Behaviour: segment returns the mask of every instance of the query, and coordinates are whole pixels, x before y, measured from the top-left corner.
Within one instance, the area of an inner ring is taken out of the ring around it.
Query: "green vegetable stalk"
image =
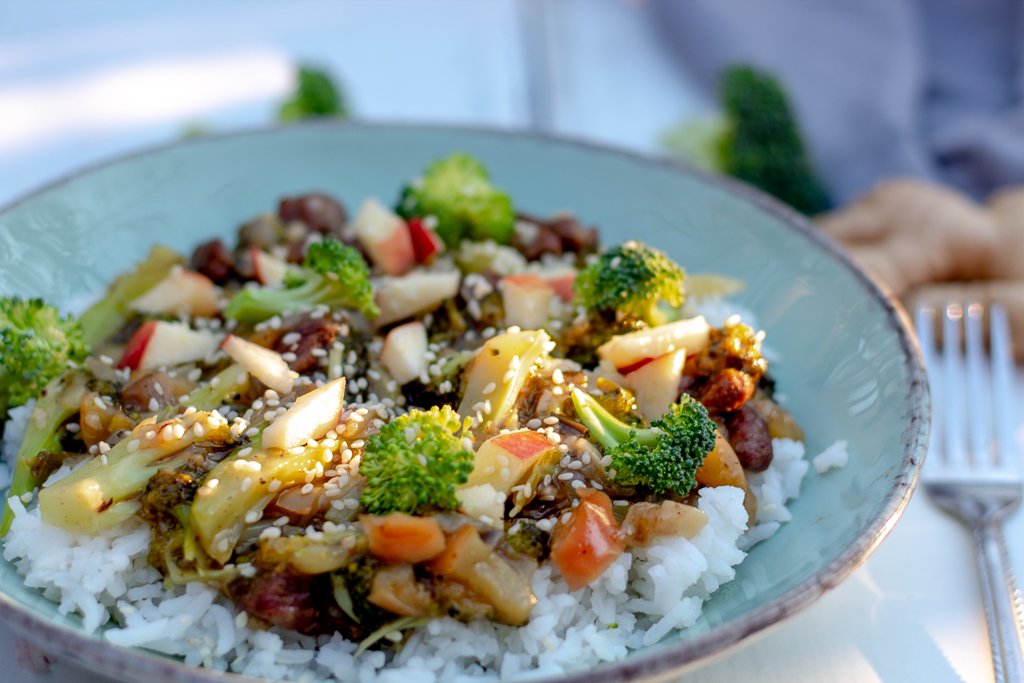
[[[32,460],[43,450],[56,451],[61,449],[60,442],[63,435],[63,423],[77,412],[86,389],[83,379],[78,373],[70,373],[54,379],[43,389],[29,419],[13,474],[13,480],[7,496],[20,496],[31,491],[42,483],[31,472]],[[6,535],[14,518],[9,502],[5,502],[3,516],[0,526],[0,538]]]
[[[184,264],[184,259],[172,250],[158,244],[152,248],[146,260],[138,264],[133,272],[118,277],[109,287],[104,297],[84,313],[79,320],[85,342],[90,345],[96,345],[108,339],[122,328],[129,318],[127,304],[141,296],[166,277],[174,266]]]

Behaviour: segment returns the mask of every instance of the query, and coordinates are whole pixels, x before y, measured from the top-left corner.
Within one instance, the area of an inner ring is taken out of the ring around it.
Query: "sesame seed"
[[[205,429],[201,423],[197,422],[193,425],[193,432],[196,437],[199,438],[203,437],[205,434]]]
[[[552,380],[554,384],[559,385],[563,383],[564,379],[563,374],[561,370],[556,368],[552,374]]]
[[[559,419],[554,416],[548,416],[543,419],[543,423],[547,425],[554,425],[559,423]]]
[[[185,427],[180,423],[178,423],[173,426],[173,434],[175,438],[180,439],[184,437],[185,431]]]
[[[563,472],[556,477],[562,481],[567,481],[573,479],[574,475],[570,472]]]
[[[247,477],[242,480],[240,487],[240,491],[244,492],[248,491],[252,486],[253,482],[251,478]]]
[[[528,421],[526,425],[528,429],[535,430],[541,427],[542,423],[540,419],[535,418]]]
[[[619,507],[624,507],[629,505],[629,501],[627,500],[615,500],[612,504]]]
[[[484,388],[482,393],[485,395],[492,393],[496,388],[496,384],[493,382],[489,382]]]
[[[282,482],[276,479],[272,479],[268,485],[268,491],[272,493],[277,491],[282,487]]]
[[[300,490],[303,495],[304,495],[308,494],[312,492],[314,487],[311,483],[306,483]]]
[[[280,528],[276,527],[268,527],[261,532],[260,539],[270,539],[277,538],[281,536],[281,532]]]
[[[140,443],[138,439],[132,439],[127,443],[126,448],[129,453],[133,453],[139,449]]]
[[[194,406],[190,406],[186,408],[186,409],[183,413],[183,417],[186,417],[194,414],[198,411],[197,410]]]

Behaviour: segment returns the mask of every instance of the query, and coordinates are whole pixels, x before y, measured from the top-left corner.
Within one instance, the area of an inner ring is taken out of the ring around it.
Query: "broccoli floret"
[[[604,446],[606,455],[611,457],[610,469],[615,471],[614,481],[624,485],[643,485],[658,495],[670,490],[682,495],[696,487],[696,472],[709,452],[714,448],[716,440],[716,426],[702,404],[686,395],[662,418],[654,421],[650,429],[638,429],[622,423],[605,410],[594,398],[575,388],[572,397],[576,411],[592,437]]]
[[[776,78],[746,66],[734,66],[724,71],[720,84],[720,97],[725,116],[719,121],[690,121],[665,137],[664,142],[669,148],[699,166],[727,174],[750,183],[806,214],[814,214],[829,208],[829,200],[822,184],[811,168],[798,125],[784,91]]]
[[[456,153],[444,159],[436,161],[427,168],[423,176],[404,188],[395,211],[405,218],[434,216],[437,220],[436,231],[449,248],[454,248],[465,238],[476,240],[491,239],[500,244],[507,244],[513,236],[515,216],[510,197],[490,183],[487,171],[477,160],[463,153]]]
[[[348,109],[344,94],[327,71],[311,66],[299,66],[297,88],[293,96],[281,106],[279,113],[279,121],[293,121],[313,117],[331,117],[348,118]]]
[[[514,551],[532,558],[539,563],[547,559],[550,553],[550,533],[539,528],[534,520],[524,518],[517,521],[506,532],[506,542]]]
[[[615,320],[640,320],[649,325],[657,325],[669,321],[666,312],[659,306],[662,302],[673,308],[681,307],[685,298],[684,282],[686,277],[683,269],[662,252],[635,241],[627,241],[601,254],[595,262],[579,273],[574,285],[575,298],[574,303],[595,314],[614,313]]]
[[[69,363],[80,363],[89,355],[89,346],[84,342],[81,325],[71,316],[62,317],[56,308],[47,304],[41,299],[24,300],[17,297],[9,298],[0,298],[0,373],[0,419],[5,419],[9,408],[20,406],[39,395],[44,386],[67,369]]]
[[[359,252],[332,237],[310,245],[302,268],[290,268],[283,289],[258,288],[240,290],[231,300],[224,312],[226,317],[249,323],[257,323],[276,315],[302,307],[322,304],[355,308],[371,319],[379,314],[369,279],[369,268]]]
[[[379,435],[371,436],[366,445],[360,471],[367,479],[361,499],[369,514],[382,515],[397,511],[413,514],[423,514],[440,510],[454,510],[459,504],[456,494],[456,486],[465,483],[473,467],[473,454],[465,449],[457,433],[465,427],[458,414],[449,406],[435,407],[427,411],[415,409],[383,426]]]

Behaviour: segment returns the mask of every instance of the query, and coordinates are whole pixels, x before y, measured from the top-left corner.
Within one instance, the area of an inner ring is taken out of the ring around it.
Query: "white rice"
[[[821,474],[833,468],[842,468],[848,463],[847,445],[847,441],[840,440],[831,445],[820,454],[814,457],[812,461],[817,472]]]
[[[736,545],[746,526],[741,492],[736,488],[702,489],[698,506],[709,515],[709,524],[694,539],[670,538],[650,548],[628,551],[594,583],[573,593],[551,564],[539,569],[532,583],[538,602],[526,627],[516,628],[480,620],[467,625],[450,618],[437,619],[414,633],[391,663],[383,652],[367,652],[354,660],[355,644],[336,636],[313,639],[275,628],[268,631],[250,629],[232,604],[215,590],[198,583],[167,593],[158,572],[145,563],[150,541],[148,527],[135,519],[95,536],[76,535],[42,523],[37,509],[27,510],[18,499],[10,499],[17,515],[3,551],[25,578],[26,585],[43,589],[45,596],[59,604],[61,613],[81,613],[85,630],[93,631],[114,619],[122,628],[109,628],[103,635],[112,642],[182,657],[191,664],[284,680],[370,682],[455,680],[481,676],[508,678],[555,674],[625,657],[628,651],[657,642],[672,630],[692,626],[700,616],[702,603],[713,591],[736,576],[733,567],[746,556]]]

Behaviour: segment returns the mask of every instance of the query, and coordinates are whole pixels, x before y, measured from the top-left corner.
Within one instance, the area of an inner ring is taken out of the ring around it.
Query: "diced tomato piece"
[[[570,587],[574,591],[594,581],[625,551],[625,539],[613,515],[611,501],[605,493],[589,489],[580,489],[580,505],[574,509],[570,521],[566,524],[558,524],[552,534],[551,557]]]
[[[367,538],[370,553],[382,559],[394,562],[419,563],[436,557],[444,551],[446,546],[444,534],[437,521],[429,517],[414,517],[397,511],[383,516],[361,515],[360,520]]]

